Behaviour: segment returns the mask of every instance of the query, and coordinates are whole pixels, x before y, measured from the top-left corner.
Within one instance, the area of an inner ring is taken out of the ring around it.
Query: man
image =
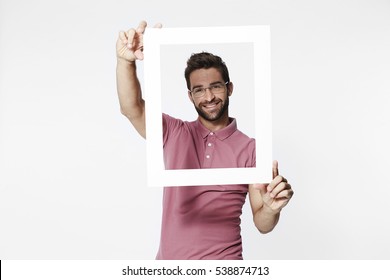
[[[255,225],[261,233],[271,232],[278,222],[281,210],[291,199],[293,192],[286,179],[278,174],[278,162],[273,162],[273,181],[269,184],[180,187],[164,187],[162,227],[160,245],[157,259],[242,259],[242,245],[240,231],[240,217],[245,199],[248,192]],[[188,61],[185,76],[188,88],[188,96],[199,115],[197,121],[187,122],[163,114],[164,160],[167,169],[242,167],[255,167],[255,148],[254,141],[238,130],[236,120],[228,116],[229,98],[233,92],[233,85],[230,80],[227,68],[221,58],[212,54],[203,52],[198,54],[193,54]],[[145,138],[145,103],[142,97],[140,85],[136,73],[136,60],[143,60],[143,35],[147,23],[142,21],[137,29],[131,29],[126,32],[120,32],[116,45],[117,53],[117,88],[122,113],[128,118],[141,136]]]

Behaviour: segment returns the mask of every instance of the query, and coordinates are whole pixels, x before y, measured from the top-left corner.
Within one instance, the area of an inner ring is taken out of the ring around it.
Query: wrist
[[[118,57],[117,58],[117,63],[118,65],[131,66],[135,67],[136,66],[136,62],[134,61],[128,60],[124,58]]]

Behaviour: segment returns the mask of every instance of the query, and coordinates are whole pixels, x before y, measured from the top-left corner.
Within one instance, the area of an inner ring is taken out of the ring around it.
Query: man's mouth
[[[207,109],[212,109],[216,108],[219,103],[220,102],[212,102],[214,103],[203,104],[202,106]]]

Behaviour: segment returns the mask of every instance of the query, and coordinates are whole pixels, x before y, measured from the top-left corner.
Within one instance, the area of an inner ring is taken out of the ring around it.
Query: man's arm
[[[116,74],[117,80],[117,89],[119,100],[121,113],[128,118],[139,134],[144,138],[146,138],[145,119],[145,102],[142,97],[142,93],[136,70],[136,60],[143,60],[143,36],[147,23],[143,20],[136,29],[130,29],[126,32],[122,31],[119,33],[119,37],[116,44],[117,64]],[[155,27],[162,27],[158,23]]]
[[[131,62],[120,58],[118,58],[117,65],[117,88],[120,106],[121,113],[128,118],[134,127],[140,135],[144,138],[146,138],[145,123],[145,103],[143,99],[140,86],[139,81],[136,74],[136,66],[135,62]]]
[[[273,230],[279,221],[280,213],[283,207],[285,207],[293,195],[293,191],[290,184],[288,184],[287,180],[278,174],[278,165],[277,161],[274,161],[273,168],[273,181],[269,184],[253,184],[249,185],[249,197],[253,215],[253,219],[256,226],[261,233],[267,233]]]

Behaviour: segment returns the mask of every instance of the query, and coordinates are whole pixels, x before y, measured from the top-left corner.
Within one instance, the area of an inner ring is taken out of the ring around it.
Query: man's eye
[[[194,94],[202,92],[203,89],[201,88],[197,88],[193,90],[193,93],[196,93]]]

